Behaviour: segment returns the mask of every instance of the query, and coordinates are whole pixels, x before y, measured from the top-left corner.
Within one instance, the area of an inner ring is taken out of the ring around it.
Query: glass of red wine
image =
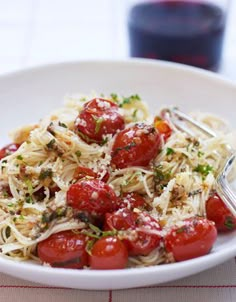
[[[227,11],[230,0],[138,0],[136,1],[131,1],[128,17],[128,28],[130,44],[130,55],[134,57],[151,58],[181,63],[216,71],[219,67],[222,51],[226,21]]]

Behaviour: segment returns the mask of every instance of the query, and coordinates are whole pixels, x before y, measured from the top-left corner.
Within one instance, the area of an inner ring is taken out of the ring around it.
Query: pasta
[[[201,135],[196,139],[170,125],[172,132],[170,137],[165,141],[162,136],[160,142],[161,148],[147,166],[135,165],[118,168],[111,164],[114,135],[110,134],[104,135],[102,143],[88,142],[86,137],[74,130],[76,125],[84,126],[84,121],[78,116],[90,98],[73,96],[67,98],[67,104],[61,109],[54,112],[36,125],[23,127],[11,133],[13,142],[20,145],[16,151],[2,158],[0,173],[0,244],[1,254],[5,257],[17,260],[33,259],[39,261],[37,253],[37,245],[54,234],[68,230],[79,232],[86,230],[85,235],[96,233],[87,222],[75,215],[75,211],[67,203],[67,192],[71,185],[75,183],[75,172],[79,165],[91,169],[101,181],[108,175],[107,183],[114,191],[117,197],[122,197],[122,194],[134,192],[143,197],[146,205],[144,209],[134,208],[134,212],[138,213],[144,211],[161,224],[161,231],[153,231],[163,237],[172,226],[182,227],[184,220],[196,216],[206,216],[206,202],[215,188],[215,178],[221,169],[228,155],[227,144],[232,144],[232,135],[225,133],[225,123],[219,118],[202,114],[192,114],[195,118],[214,128],[218,134],[216,138],[207,138]],[[144,102],[136,95],[126,98],[112,94],[104,99],[110,100],[119,107],[119,114],[124,117],[125,129],[141,122],[151,125],[153,121]],[[163,244],[156,248],[147,255],[129,255],[129,266],[149,266],[168,262],[168,255],[164,252]],[[99,128],[104,120],[96,120],[96,127]],[[142,232],[153,232],[147,228],[140,226]],[[125,235],[121,231],[117,236],[121,239]],[[100,101],[97,106],[105,106]]]

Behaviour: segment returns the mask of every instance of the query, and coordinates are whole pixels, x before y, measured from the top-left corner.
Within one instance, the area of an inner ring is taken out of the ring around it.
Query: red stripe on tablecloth
[[[113,300],[112,295],[112,290],[109,290],[109,295],[108,302],[112,302],[112,298]]]
[[[236,288],[236,285],[195,285],[197,286],[193,285],[156,285],[156,286],[140,287],[144,289],[147,288],[209,288],[213,289],[222,288],[220,289],[225,288]]]

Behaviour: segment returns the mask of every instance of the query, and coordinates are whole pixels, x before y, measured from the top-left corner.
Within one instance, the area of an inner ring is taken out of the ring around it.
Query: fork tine
[[[205,125],[201,123],[198,122],[183,112],[176,108],[166,108],[168,109],[164,109],[163,112],[167,112],[171,115],[172,119],[174,115],[178,120],[182,120],[186,121],[196,128],[201,131],[207,135],[212,137],[216,137],[216,133]],[[183,127],[184,126],[180,126],[178,122],[177,127],[178,127],[182,130],[188,133]],[[175,124],[176,126],[176,122],[174,122]]]
[[[219,195],[224,203],[236,218],[236,196],[230,187],[227,177],[231,169],[236,158],[236,152],[231,146],[227,146],[228,150],[230,153],[229,157],[224,166],[221,172],[216,179],[216,190]],[[162,110],[162,115],[167,115],[173,124],[177,128],[191,136],[196,136],[191,130],[186,127],[182,121],[187,122],[201,131],[205,134],[211,137],[216,137],[216,133],[203,124],[196,121],[192,118],[186,114],[176,108],[166,108]]]

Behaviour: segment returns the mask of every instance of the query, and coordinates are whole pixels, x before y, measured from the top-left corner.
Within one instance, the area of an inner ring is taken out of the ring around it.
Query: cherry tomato
[[[161,228],[158,222],[152,217],[149,214],[145,213],[140,213],[137,217],[135,223],[136,221],[136,224],[137,238],[133,240],[131,239],[125,239],[124,242],[126,245],[130,255],[132,256],[143,255],[147,255],[160,245],[161,240],[161,236],[160,234]]]
[[[160,136],[157,132],[154,127],[140,123],[126,129],[120,131],[115,138],[111,154],[112,158],[111,163],[117,167],[115,168],[123,168],[133,166],[148,166],[151,160],[156,157],[160,148],[161,141]]]
[[[220,197],[216,194],[215,194],[209,198],[206,203],[206,208],[207,218],[215,222],[216,227],[218,231],[223,231],[221,232],[227,231],[231,231],[235,229],[236,229],[236,218],[230,211],[226,206]]]
[[[127,230],[127,232],[122,235],[124,242],[128,250],[129,254],[133,256],[142,255],[147,255],[153,250],[159,246],[162,237],[158,233],[161,229],[157,221],[148,214],[146,213],[136,213],[131,211],[127,209],[121,209],[116,212],[111,214],[106,214],[105,230],[116,230],[121,231]],[[131,234],[132,229],[134,231]]]
[[[123,208],[133,209],[136,208],[143,207],[146,203],[145,199],[139,194],[135,192],[130,192],[132,193],[123,193],[120,204],[120,206],[118,207]]]
[[[90,267],[93,269],[122,269],[126,267],[128,259],[128,253],[126,248],[124,244],[119,239],[115,237],[110,236],[108,237],[104,237],[95,242],[95,243],[92,248],[90,257],[89,258]]]
[[[113,213],[106,213],[105,217],[105,221],[104,230],[120,230],[135,229],[135,224],[136,214],[135,214],[128,209],[124,208],[123,209],[119,209],[119,210]]]
[[[86,237],[82,234],[77,234],[71,231],[62,231],[64,232],[57,233],[52,235],[44,241],[38,243],[37,249],[39,258],[42,262],[49,263],[53,267],[71,268],[76,269],[82,268],[88,264],[88,255],[86,251]]]
[[[104,135],[110,134],[114,135],[118,130],[122,130],[125,125],[124,118],[119,114],[117,105],[111,101],[100,98],[96,98],[85,104],[84,108],[80,113],[75,123],[79,136],[88,143],[102,143],[104,139]]]
[[[71,207],[80,211],[83,211],[95,216],[102,216],[106,213],[115,211],[118,207],[118,202],[115,193],[111,187],[100,180],[96,179],[91,179],[89,180],[83,179],[78,182],[70,186],[67,195],[67,205],[71,206]]]
[[[75,171],[73,178],[77,180],[79,180],[83,178],[97,178],[97,174],[91,169],[85,167],[79,166],[78,166]]]
[[[9,155],[10,155],[16,151],[17,151],[20,146],[20,144],[16,144],[12,143],[13,144],[10,144],[4,147],[0,150],[0,160],[5,157]]]
[[[182,261],[202,256],[209,253],[217,237],[217,231],[214,222],[208,220],[204,218],[198,217],[194,217],[184,221],[184,225],[181,227],[173,227],[170,232],[166,235],[164,240],[166,251],[173,254],[175,261]]]
[[[169,124],[166,120],[164,120],[160,117],[156,116],[158,117],[155,117],[154,122],[154,126],[163,137],[165,141],[171,136],[172,132],[172,130]]]

